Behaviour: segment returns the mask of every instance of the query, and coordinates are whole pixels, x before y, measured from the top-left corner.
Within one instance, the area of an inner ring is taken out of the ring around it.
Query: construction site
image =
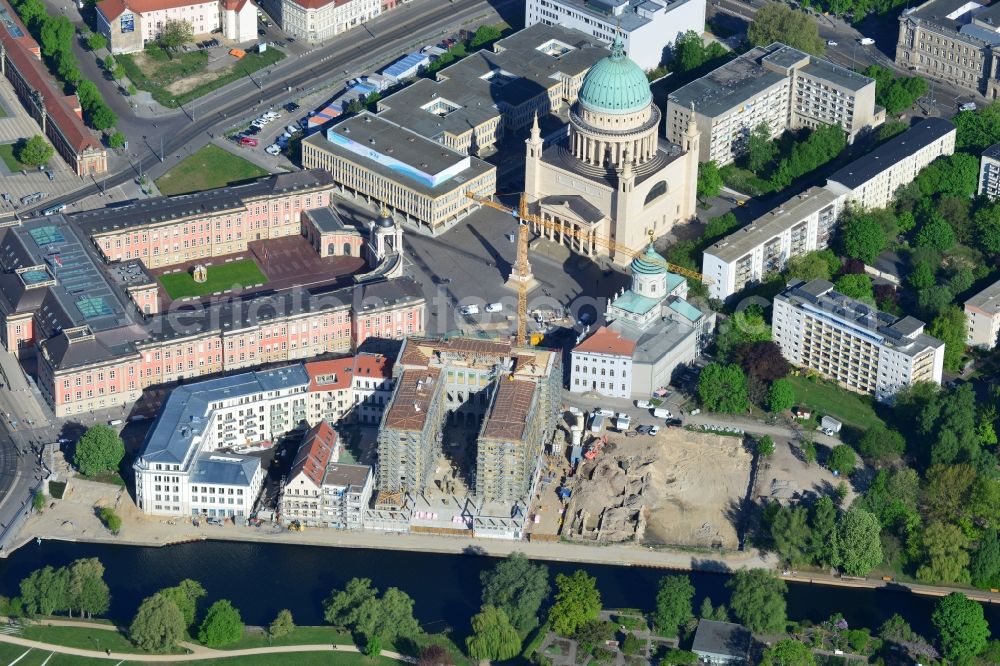
[[[740,509],[747,495],[753,467],[753,455],[741,438],[670,427],[652,436],[615,433],[593,437],[583,443],[581,456],[574,469],[571,463],[551,465],[534,499],[529,535],[532,540],[568,540],[606,544],[626,542],[734,550],[740,545]],[[555,448],[573,446],[572,428],[561,427],[556,433]],[[550,463],[563,456],[551,456]]]

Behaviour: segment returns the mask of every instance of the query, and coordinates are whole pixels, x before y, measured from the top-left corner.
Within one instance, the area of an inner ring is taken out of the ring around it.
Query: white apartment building
[[[365,526],[364,521],[370,502],[374,486],[374,475],[371,467],[366,465],[340,464],[331,464],[326,468],[322,485],[323,492],[322,519],[324,525],[342,529],[359,529]]]
[[[710,297],[725,300],[751,284],[758,283],[769,273],[784,270],[790,258],[828,247],[843,205],[843,197],[826,188],[813,187],[773,209],[746,226],[721,239],[704,251],[702,273],[709,280],[708,289]]]
[[[263,6],[285,32],[290,36],[313,43],[325,41],[376,17],[382,13],[383,0],[265,0]]]
[[[775,138],[788,129],[815,128],[821,125],[839,125],[844,129],[850,143],[861,133],[884,122],[886,112],[875,104],[875,80],[777,42],[765,47],[755,48],[670,94],[667,101],[666,135],[672,141],[679,141],[683,136],[692,113],[701,135],[699,160],[703,162],[714,160],[720,165],[728,164],[745,151],[747,140],[752,131],[765,122]]]
[[[183,22],[190,25],[193,35],[207,35],[217,30],[221,30],[225,38],[237,43],[257,40],[257,23],[256,6],[248,0],[213,0],[202,2],[187,0],[102,0],[96,4],[96,28],[108,39],[109,47],[114,54],[138,52],[159,38],[168,24],[174,22]]]
[[[992,349],[996,346],[1000,332],[1000,282],[996,282],[968,299],[964,305],[967,327],[967,345],[988,349]]]
[[[628,398],[632,395],[632,358],[635,351],[636,343],[603,326],[572,350],[571,359],[570,391],[575,393],[594,392],[611,397]]]
[[[360,354],[356,357],[296,365],[262,372],[247,372],[175,387],[150,430],[135,462],[137,507],[150,515],[249,515],[259,493],[264,473],[256,457],[243,455],[243,451],[261,445],[267,446],[290,431],[311,423],[347,421],[361,423],[377,423],[391,392],[391,360],[379,354]],[[219,488],[225,488],[226,507],[215,506],[210,499],[219,494]],[[231,487],[233,499],[243,498],[242,505],[227,506]],[[211,513],[223,509],[226,513]]]
[[[890,401],[899,390],[917,382],[930,381],[940,385],[945,343],[924,333],[924,323],[912,317],[898,318],[834,291],[832,283],[825,280],[814,280],[808,283],[800,280],[793,283],[775,297],[772,321],[773,338],[785,358],[794,365],[811,369],[849,389],[874,395],[878,401]]]
[[[984,151],[981,157],[978,187],[977,194],[981,196],[986,196],[992,200],[1000,196],[1000,144],[995,144]]]
[[[847,201],[862,209],[885,208],[893,200],[898,189],[912,182],[923,168],[939,157],[951,155],[955,149],[956,128],[950,121],[939,118],[924,118],[905,132],[882,144],[872,152],[844,167],[828,177],[826,187],[835,193],[843,195]]]
[[[660,65],[666,48],[672,44],[678,36],[690,30],[700,34],[704,32],[706,9],[706,0],[525,0],[525,28],[540,23],[575,29],[592,36],[609,45],[617,32],[621,35],[627,55],[644,70],[654,69]]]

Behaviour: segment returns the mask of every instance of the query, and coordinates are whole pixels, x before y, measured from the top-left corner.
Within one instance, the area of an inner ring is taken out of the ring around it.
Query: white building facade
[[[109,47],[113,54],[138,52],[157,40],[170,23],[181,22],[189,25],[193,35],[207,35],[220,29],[225,38],[237,43],[257,40],[257,23],[256,6],[248,0],[212,0],[208,2],[192,2],[188,0],[102,0],[96,4],[96,23],[98,31],[108,39]]]
[[[596,392],[609,397],[628,398],[632,395],[632,356],[635,350],[634,342],[605,327],[601,327],[571,351],[570,391],[575,393]]]
[[[382,0],[266,0],[264,6],[267,11],[288,35],[311,43],[322,42],[353,28],[380,15],[382,11]]]
[[[706,0],[603,0],[600,4],[577,0],[525,0],[525,27],[540,23],[579,30],[609,44],[613,41],[616,32],[621,35],[626,54],[644,70],[656,69],[663,59],[665,49],[673,44],[677,37],[691,29],[699,34],[705,32]]]
[[[964,305],[967,329],[967,344],[986,349],[992,349],[996,347],[1000,330],[1000,282],[996,282],[968,299]]]
[[[924,323],[912,317],[898,318],[834,291],[831,283],[824,280],[814,280],[808,283],[801,281],[792,284],[774,298],[772,325],[773,337],[785,358],[794,365],[811,369],[849,389],[874,395],[878,401],[891,401],[898,391],[918,382],[927,381],[940,384],[943,367],[944,343],[924,333]]]
[[[986,149],[981,156],[979,178],[977,190],[977,194],[981,196],[985,196],[994,201],[1000,194],[1000,144],[996,144]]]

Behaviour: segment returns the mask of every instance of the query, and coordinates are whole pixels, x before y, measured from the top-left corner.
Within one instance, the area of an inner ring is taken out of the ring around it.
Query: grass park
[[[0,144],[0,159],[12,173],[17,173],[23,170],[30,170],[35,171],[37,167],[22,164],[15,156],[15,149],[16,143],[8,143],[6,144]]]
[[[793,375],[787,377],[792,385],[797,405],[810,410],[815,414],[832,416],[846,425],[865,430],[884,424],[875,412],[871,397],[854,393],[818,377],[808,377],[803,374]]]
[[[208,144],[183,160],[154,182],[163,195],[175,195],[222,187],[230,183],[268,175],[266,170],[213,144]]]
[[[196,50],[169,54],[157,45],[151,45],[140,53],[116,56],[117,60],[122,64],[129,80],[138,88],[149,92],[155,101],[169,108],[176,108],[226,85],[276,63],[284,58],[285,54],[276,49],[269,49],[263,53],[249,53],[238,59],[227,54],[220,56],[231,61],[212,69],[208,50]]]
[[[182,271],[161,275],[159,279],[170,298],[174,300],[183,298],[201,296],[230,290],[236,285],[243,286],[267,283],[267,278],[254,261],[249,258],[235,261],[207,266],[207,280],[203,283],[196,282],[188,271]]]

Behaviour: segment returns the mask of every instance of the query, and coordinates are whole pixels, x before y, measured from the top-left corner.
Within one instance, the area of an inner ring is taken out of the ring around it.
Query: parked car
[[[830,47],[834,47],[839,46],[837,42],[833,40],[827,40],[826,44]]]
[[[634,405],[638,408],[643,409],[648,409],[652,407],[652,404],[647,400],[636,400]]]
[[[977,109],[977,106],[975,102],[965,102],[960,105],[959,108],[960,111],[973,111]]]
[[[290,135],[293,135],[301,132],[301,128],[295,125],[289,125],[285,127],[285,132]]]
[[[636,432],[640,434],[646,434],[651,430],[652,426],[645,425],[641,425],[636,427]]]
[[[467,316],[479,314],[479,305],[467,305],[460,308],[460,313],[465,316]]]
[[[272,144],[265,148],[265,152],[272,155],[276,156],[280,154],[281,150],[280,146],[276,144]]]
[[[240,140],[240,144],[246,146],[253,147],[257,147],[259,143],[257,139],[248,137],[242,137]]]
[[[494,313],[503,311],[503,305],[499,302],[496,302],[485,305],[485,311],[489,313]]]
[[[650,426],[650,427],[647,433],[647,434],[651,436],[655,436],[660,431],[660,427],[657,425]]]
[[[284,105],[284,109],[290,113],[296,111],[299,107],[298,103],[293,102],[289,102]]]

